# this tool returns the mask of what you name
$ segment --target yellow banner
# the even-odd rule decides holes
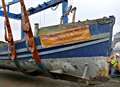
[[[41,43],[42,47],[46,47],[44,48],[55,46],[66,44],[78,42],[89,40],[91,37],[90,31],[89,30],[89,26],[87,25],[83,25],[85,26],[81,26],[69,29],[63,30],[58,32],[50,33],[45,35],[41,35],[40,37],[41,39]]]

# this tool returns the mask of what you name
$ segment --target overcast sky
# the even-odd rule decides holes
[[[69,0],[69,5],[72,5],[77,7],[76,21],[80,20],[82,21],[88,19],[93,19],[100,18],[105,16],[110,17],[108,16],[114,15],[116,18],[116,22],[114,27],[113,34],[117,33],[115,32],[120,32],[120,0]],[[61,15],[62,15],[62,8],[61,3],[56,11],[52,11],[51,8],[48,9],[44,11],[38,13],[31,16],[30,15],[30,20],[33,30],[34,28],[34,23],[39,23],[41,27],[46,26],[52,25],[59,24]],[[12,20],[10,20],[13,32],[14,38],[15,39],[20,39],[20,33],[21,29],[20,31],[21,24],[20,26],[20,21],[11,19]],[[25,3],[27,8],[31,7],[35,7],[39,4],[41,4],[46,1],[50,1],[48,0],[25,0]],[[0,30],[1,28],[0,40],[4,41],[4,35],[3,20],[4,20],[1,16],[0,19]],[[10,11],[16,13],[20,13],[20,8],[19,3],[14,5],[13,4],[10,8]],[[69,22],[71,22],[71,16],[69,16]],[[7,1],[9,1],[7,0],[5,0]],[[9,0],[10,1],[12,0]]]

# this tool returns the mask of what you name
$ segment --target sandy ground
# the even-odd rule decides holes
[[[42,77],[40,77],[40,76],[36,78],[34,77],[27,76],[23,74],[16,72],[6,71],[0,70],[0,87],[120,87],[120,81],[116,80],[112,80],[105,82],[101,84],[93,85],[86,85],[82,83],[77,83],[66,81],[53,79]]]

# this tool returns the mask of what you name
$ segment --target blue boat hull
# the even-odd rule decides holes
[[[110,17],[105,19],[101,19],[102,21],[102,22],[97,21],[90,23],[92,22],[88,22],[88,24],[90,27],[90,32],[92,36],[92,38],[90,40],[79,42],[68,44],[56,46],[51,47],[47,48],[43,48],[41,45],[41,42],[40,37],[36,37],[35,40],[37,48],[39,52],[39,54],[42,59],[57,58],[65,58],[80,57],[84,57],[101,56],[109,56],[111,54],[112,50],[111,46],[112,44],[112,34],[113,26],[115,22],[115,18],[112,16]],[[25,40],[21,40],[23,41],[16,42],[17,55],[17,59],[23,59],[23,60],[27,59],[31,59],[31,53],[28,51],[27,46]],[[10,59],[8,55],[9,54],[8,50],[7,45],[5,46],[4,47],[0,49],[0,59],[3,60],[8,60]]]

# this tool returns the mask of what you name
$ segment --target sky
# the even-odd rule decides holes
[[[120,32],[120,0],[67,0],[69,1],[69,5],[72,5],[77,7],[76,17],[76,21],[81,20],[79,21],[83,21],[87,19],[93,19],[105,17],[105,16],[108,17],[112,15],[114,15],[116,17],[116,21],[115,25],[113,29],[113,35],[117,33],[118,32]],[[48,26],[53,25],[59,24],[60,22],[60,18],[62,14],[62,8],[61,4],[57,7],[59,8],[55,11],[52,11],[51,8],[48,9],[41,12],[35,14],[29,17],[30,19],[31,24],[33,32],[34,32],[34,23],[39,23],[40,27]],[[17,20],[10,19],[10,21],[13,33],[14,39],[15,40],[19,40],[21,36],[21,22]],[[34,7],[35,7],[39,4],[41,4],[46,1],[50,1],[48,0],[24,0],[27,8]],[[4,18],[2,17],[0,17],[0,30],[1,28],[0,37],[0,41],[4,41],[4,28],[3,24],[4,22]],[[17,4],[15,4],[10,7],[10,12],[19,13],[20,13],[20,7],[19,3]],[[71,17],[72,13],[69,17],[69,22],[71,22]],[[10,0],[5,0],[8,1],[12,1]],[[0,4],[1,6],[1,2],[0,0]]]

